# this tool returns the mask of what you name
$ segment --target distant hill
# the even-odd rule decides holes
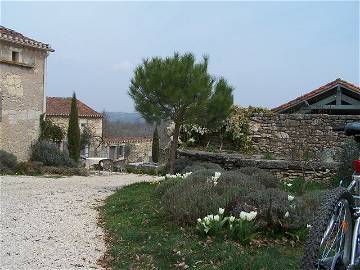
[[[145,121],[141,116],[140,114],[136,112],[134,113],[116,112],[106,112],[106,116],[109,121],[113,122],[117,122],[117,121],[125,123],[145,123]]]

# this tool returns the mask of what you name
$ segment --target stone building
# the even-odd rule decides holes
[[[27,160],[29,157],[29,152],[31,144],[38,139],[40,128],[40,116],[45,110],[46,60],[49,53],[54,51],[49,45],[27,37],[13,30],[0,26],[0,68],[1,72],[0,77],[0,148],[16,155],[19,160]]]
[[[93,142],[89,146],[82,150],[83,152],[82,154],[86,156],[92,157],[96,156],[96,152],[97,142],[102,140],[102,125],[103,115],[99,113],[85,104],[81,101],[77,100],[78,113],[79,119],[79,125],[81,132],[85,127],[85,126],[89,127],[92,132],[93,138]],[[71,107],[72,97],[46,97],[46,117],[54,123],[63,129],[65,133],[65,139],[61,144],[61,148],[64,149],[67,147],[66,137],[66,133],[68,128],[68,124]]]
[[[86,126],[90,128],[93,136],[92,143],[82,150],[82,155],[85,157],[110,159],[114,161],[126,160],[128,162],[148,162],[151,158],[152,139],[141,137],[118,137],[108,138],[103,136],[103,115],[99,113],[81,101],[77,100],[78,113],[79,117],[79,125],[81,131]],[[46,117],[66,132],[68,128],[68,124],[71,107],[71,97],[46,97]],[[67,148],[66,136],[65,134],[65,139],[60,146],[63,150]]]
[[[144,137],[115,137],[111,138],[104,138],[104,143],[102,149],[102,156],[114,160],[112,161],[122,160],[126,160],[126,162],[150,162],[152,153],[152,139]]]
[[[342,115],[360,115],[360,88],[355,85],[338,78],[337,79],[314,90],[309,92],[304,95],[272,109],[272,112],[280,114],[292,114],[296,113],[305,114],[319,114]]]
[[[274,158],[278,158],[296,160],[313,159],[326,161],[339,160],[341,149],[346,137],[343,134],[333,131],[334,127],[341,126],[349,122],[360,121],[360,87],[340,79],[335,80],[289,102],[272,109],[273,114],[257,114],[251,117],[250,122],[250,136],[252,140],[254,152],[260,154],[270,153]]]

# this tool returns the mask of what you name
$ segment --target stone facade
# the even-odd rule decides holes
[[[270,154],[272,158],[280,159],[299,160],[319,160],[327,162],[335,161],[339,160],[339,155],[342,145],[345,140],[345,135],[333,131],[333,128],[343,125],[349,122],[360,121],[360,115],[334,115],[312,114],[256,114],[251,118],[250,125],[251,132],[250,136],[252,140],[254,153],[261,154]]]
[[[143,140],[145,141],[129,144],[130,146],[129,156],[127,157],[127,161],[130,162],[151,162],[152,160],[152,140],[148,139],[150,140]]]
[[[95,118],[79,117],[79,122],[80,132],[86,126],[88,126],[92,132],[92,134],[96,137],[102,137],[102,118]],[[65,132],[65,139],[63,143],[63,147],[64,147],[64,143],[66,140],[68,125],[69,118],[64,116],[57,116],[47,115],[48,120],[49,119],[55,124],[62,128]],[[95,144],[96,138],[95,138],[93,143],[89,146],[89,157],[94,157],[95,155]]]
[[[0,148],[8,152],[15,154],[20,161],[29,159],[29,152],[31,144],[38,139],[40,128],[40,116],[45,110],[44,104],[46,69],[46,60],[49,51],[54,51],[49,47],[41,43],[37,43],[27,44],[28,39],[24,37],[20,34],[6,28],[0,27],[0,68],[1,72],[0,77]],[[15,35],[18,39],[12,40]]]
[[[114,161],[120,160],[124,160],[128,163],[141,162],[151,162],[152,148],[152,139],[148,138],[134,137],[120,137],[116,138],[105,138],[102,147],[97,156],[111,159]]]

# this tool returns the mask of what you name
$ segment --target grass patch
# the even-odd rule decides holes
[[[102,209],[102,214],[105,228],[109,234],[110,244],[111,265],[113,269],[184,269],[185,264],[191,269],[239,269],[264,270],[299,269],[298,265],[303,249],[301,245],[294,247],[283,245],[272,244],[265,247],[243,247],[236,242],[217,238],[204,239],[196,234],[195,227],[180,227],[172,223],[164,213],[158,197],[155,191],[156,185],[147,183],[140,183],[124,187],[108,198]]]

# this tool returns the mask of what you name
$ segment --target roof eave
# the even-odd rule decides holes
[[[10,36],[4,35],[5,34],[0,34],[0,40],[6,41],[7,42],[24,46],[29,47],[36,49],[45,51],[50,52],[54,52],[56,51],[52,48],[51,48],[49,44],[47,44],[40,42],[35,42],[22,39],[15,39]]]

